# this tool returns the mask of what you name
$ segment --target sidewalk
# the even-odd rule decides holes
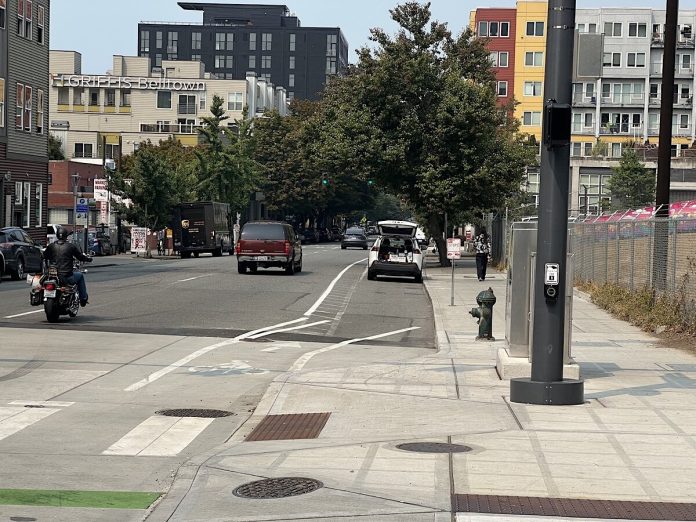
[[[457,510],[457,520],[511,520],[517,517],[484,515],[499,513],[607,518],[693,520],[696,516],[695,504],[667,504],[695,502],[696,492],[696,357],[685,352],[657,346],[656,339],[606,314],[584,299],[575,297],[572,356],[580,363],[586,398],[585,405],[562,407],[509,404],[509,382],[499,380],[495,367],[496,350],[504,344],[505,276],[492,270],[485,282],[477,281],[472,260],[463,260],[456,270],[455,306],[450,306],[450,269],[429,266],[425,281],[434,309],[439,350],[405,351],[402,357],[386,358],[378,364],[361,365],[360,351],[379,347],[345,346],[330,356],[315,356],[299,371],[287,373],[271,386],[251,418],[225,445],[180,469],[172,489],[153,511],[149,520],[327,520],[333,518],[388,521],[450,521]],[[331,413],[316,439],[244,441],[266,415],[319,413]],[[319,480],[324,486],[310,493],[279,499],[247,499],[231,494],[239,486],[262,478],[301,477]],[[490,286],[497,297],[493,328],[496,343],[476,342],[477,324],[468,313],[478,292]],[[464,444],[473,450],[461,453],[420,453],[404,451],[395,446],[407,442],[432,442]],[[639,501],[647,504],[567,502],[544,502],[504,496],[627,501]]]

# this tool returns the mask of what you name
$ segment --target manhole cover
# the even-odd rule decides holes
[[[430,442],[417,442],[415,443],[405,443],[397,445],[397,449],[414,452],[437,453],[451,453],[468,452],[472,450],[472,448],[464,445],[457,444]]]
[[[323,483],[317,480],[299,477],[283,477],[256,481],[241,485],[233,491],[233,495],[244,498],[265,499],[281,498],[305,494],[316,490],[323,487]]]
[[[234,415],[234,413],[229,411],[210,409],[170,409],[166,410],[161,410],[154,413],[165,416],[180,417],[216,418]]]

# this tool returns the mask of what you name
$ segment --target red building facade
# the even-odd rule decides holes
[[[48,187],[48,215],[49,223],[54,224],[66,225],[69,229],[73,229],[74,219],[73,212],[76,193],[78,197],[93,198],[94,179],[105,177],[102,165],[98,164],[90,164],[67,160],[49,162],[50,183]],[[93,226],[96,222],[96,210],[91,210],[89,224]],[[74,192],[73,185],[76,187]]]
[[[497,80],[498,104],[503,105],[510,102],[513,98],[515,66],[516,8],[480,8],[475,11],[474,21],[475,25],[474,30],[479,37],[488,38],[488,48],[491,53],[491,59]]]

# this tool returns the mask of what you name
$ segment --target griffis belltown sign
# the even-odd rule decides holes
[[[155,90],[192,91],[205,91],[205,82],[196,80],[188,80],[164,78],[130,77],[126,77],[102,75],[53,75],[53,87],[98,88],[113,88]]]

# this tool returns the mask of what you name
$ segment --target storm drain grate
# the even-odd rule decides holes
[[[233,412],[211,409],[169,409],[167,410],[162,410],[155,412],[158,415],[174,417],[186,417],[209,418],[217,418],[235,415]]]
[[[408,443],[398,444],[395,448],[406,451],[430,453],[459,453],[472,451],[472,448],[468,446],[458,444],[431,442],[417,442],[413,443]]]
[[[295,439],[310,439],[317,438],[323,429],[331,413],[314,413],[271,415],[266,416],[252,432],[244,439],[248,441],[288,440]]]
[[[262,499],[269,499],[282,498],[300,495],[312,492],[324,486],[323,483],[317,480],[299,477],[284,477],[280,478],[265,479],[244,484],[236,488],[232,493],[236,496],[245,498]]]
[[[696,503],[649,502],[558,498],[528,497],[485,495],[455,494],[452,499],[455,512],[466,512],[507,515],[529,515],[574,518],[587,518],[641,520],[662,520],[691,521],[696,520]]]

